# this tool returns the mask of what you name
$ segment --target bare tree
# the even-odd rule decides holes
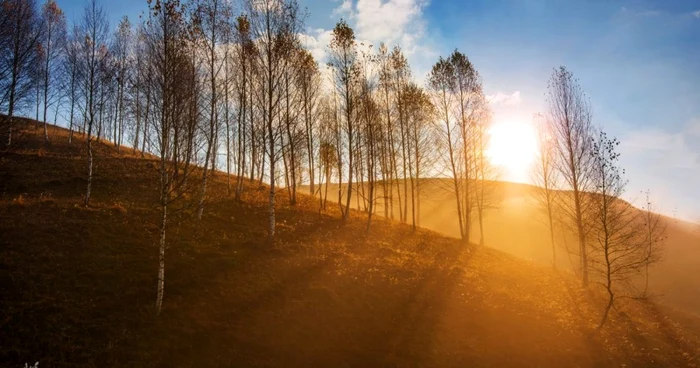
[[[546,217],[546,226],[548,227],[550,238],[550,243],[552,250],[552,267],[556,268],[555,222],[557,202],[559,198],[556,188],[558,180],[558,173],[555,169],[556,150],[553,134],[549,125],[547,125],[542,116],[538,114],[535,118],[537,124],[536,129],[537,134],[538,150],[537,160],[533,166],[532,181],[537,187],[532,193],[537,204]]]
[[[382,166],[382,184],[384,199],[384,207],[385,217],[394,219],[394,202],[393,189],[395,184],[398,192],[398,199],[400,202],[400,187],[397,177],[397,165],[396,160],[397,154],[394,139],[394,126],[395,122],[392,118],[394,102],[391,94],[393,88],[392,65],[387,46],[382,43],[379,47],[377,57],[381,103],[383,107],[384,122],[382,132],[383,136],[381,150],[382,158],[381,162]],[[401,208],[401,204],[399,204],[399,209]]]
[[[237,150],[237,178],[235,192],[235,199],[240,201],[243,188],[243,179],[246,175],[248,164],[251,168],[250,181],[254,178],[255,159],[257,143],[255,139],[255,123],[253,117],[253,87],[255,72],[255,45],[251,37],[251,27],[249,19],[245,14],[236,18],[234,26],[234,38],[236,42],[236,54],[231,56],[237,56],[234,63],[237,68],[237,73],[234,73],[236,80],[238,105],[236,142]],[[246,160],[250,153],[250,161]],[[250,145],[250,151],[247,150]]]
[[[129,92],[132,103],[134,123],[133,152],[135,153],[139,146],[139,138],[142,137],[142,142],[145,143],[146,139],[145,127],[147,126],[146,119],[148,112],[144,105],[144,97],[148,102],[149,98],[145,96],[145,88],[146,84],[144,82],[146,70],[146,40],[145,25],[141,21],[137,27],[135,36],[133,42],[133,47],[134,59],[132,63],[133,70],[132,70],[129,81]],[[145,134],[141,135],[142,126]],[[141,154],[144,155],[143,148]]]
[[[420,224],[420,211],[421,177],[427,174],[426,169],[430,163],[431,157],[429,153],[433,141],[431,133],[432,129],[431,122],[434,115],[433,105],[429,97],[422,88],[413,83],[409,83],[406,87],[403,96],[403,100],[401,104],[404,111],[404,118],[406,121],[406,144],[408,153],[407,158],[407,162],[410,187],[411,219],[411,224],[414,231]]]
[[[358,86],[357,102],[356,106],[358,123],[357,129],[358,141],[356,156],[357,167],[363,166],[364,170],[360,169],[356,175],[358,187],[363,189],[358,192],[358,200],[362,195],[367,214],[366,234],[368,235],[370,230],[376,202],[376,185],[378,173],[378,158],[379,140],[381,128],[380,121],[380,111],[374,97],[376,86],[376,77],[374,71],[374,58],[369,47],[361,52],[358,62],[358,76],[357,80]],[[362,180],[364,176],[367,180]]]
[[[626,291],[632,289],[633,278],[648,265],[651,259],[647,251],[645,237],[639,235],[644,233],[639,211],[628,202],[622,200],[627,182],[623,177],[625,171],[618,167],[619,155],[616,151],[619,141],[607,137],[606,133],[601,131],[591,143],[592,170],[595,192],[592,196],[593,219],[592,224],[592,244],[590,265],[598,283],[602,284],[608,294],[608,300],[600,324],[603,326],[615,301]]]
[[[98,93],[104,90],[104,65],[107,57],[108,23],[103,8],[99,6],[96,0],[90,0],[86,6],[80,29],[82,41],[81,54],[81,74],[84,80],[84,103],[85,119],[87,126],[88,175],[87,176],[87,188],[84,203],[87,207],[90,201],[93,172],[93,159],[92,140],[93,128],[97,119],[98,109],[101,109],[102,105]]]
[[[396,106],[398,133],[397,142],[400,147],[401,170],[401,174],[403,185],[403,201],[401,197],[400,187],[397,187],[398,193],[400,219],[402,223],[407,223],[409,174],[408,170],[410,158],[407,119],[404,93],[405,95],[411,76],[411,71],[407,60],[399,47],[394,47],[389,57],[389,61],[391,66],[391,82],[394,93]],[[395,176],[398,177],[398,167],[394,167]],[[394,159],[395,164],[399,159]]]
[[[460,185],[461,173],[459,166],[459,133],[458,135],[459,128],[457,120],[452,114],[453,110],[455,83],[454,70],[453,64],[441,57],[437,63],[433,66],[428,78],[428,85],[432,100],[436,110],[436,116],[440,121],[440,125],[438,131],[440,141],[444,150],[441,155],[447,160],[446,164],[453,186],[454,194],[456,198],[456,206],[458,222],[461,236],[463,240],[468,242],[468,235],[465,230],[462,202],[461,183]]]
[[[593,162],[591,153],[592,145],[592,138],[591,111],[587,100],[580,86],[571,73],[564,67],[555,69],[549,82],[547,103],[548,109],[546,119],[551,127],[556,145],[557,157],[555,161],[555,166],[565,185],[570,194],[560,202],[564,214],[569,220],[578,239],[578,250],[568,250],[579,256],[580,262],[579,268],[583,285],[588,286],[588,251],[586,245],[587,228],[586,223],[591,205],[590,197],[585,194],[593,189],[592,170]]]
[[[320,210],[326,210],[327,204],[329,186],[333,174],[333,170],[338,167],[338,156],[336,147],[334,145],[336,135],[335,131],[337,124],[337,112],[329,96],[325,96],[321,99],[320,106],[319,133],[319,154],[318,152],[319,172],[323,173],[322,179],[319,183]],[[325,183],[325,190],[323,190],[322,183]]]
[[[67,95],[70,104],[68,120],[69,124],[69,144],[72,144],[73,132],[75,124],[75,111],[80,99],[80,81],[81,75],[79,74],[80,70],[80,50],[81,46],[80,31],[77,26],[72,29],[71,34],[64,45],[64,53],[62,69],[66,90],[64,91]]]
[[[438,132],[440,144],[445,160],[446,171],[451,178],[452,187],[455,197],[461,237],[467,243],[471,237],[472,218],[474,207],[484,209],[486,189],[485,184],[487,163],[482,153],[486,144],[487,111],[485,105],[480,78],[473,65],[466,56],[456,50],[448,59],[440,58],[433,68],[429,76],[429,87],[436,113],[440,121]],[[485,169],[480,172],[479,167]],[[482,181],[477,180],[481,177]]]
[[[330,50],[329,65],[334,73],[334,84],[341,101],[345,123],[344,127],[346,132],[348,152],[348,182],[345,207],[340,206],[343,220],[347,220],[349,216],[353,185],[355,146],[355,104],[356,94],[355,87],[358,74],[358,68],[356,63],[357,55],[354,31],[342,18],[336,25],[333,31],[333,36],[329,46]],[[339,189],[342,185],[342,170],[339,170]],[[340,146],[336,144],[336,149],[341,150]]]
[[[663,247],[667,237],[666,230],[666,224],[663,222],[660,214],[653,212],[656,210],[651,201],[651,195],[649,189],[645,193],[645,203],[642,209],[642,213],[644,233],[644,247],[645,251],[644,258],[644,287],[641,293],[641,297],[645,298],[649,296],[649,267],[654,263],[660,262],[663,254]]]
[[[113,98],[115,107],[113,119],[113,139],[118,151],[120,150],[124,132],[124,125],[126,110],[126,94],[127,82],[130,78],[129,74],[132,70],[131,61],[132,37],[132,28],[129,20],[126,16],[122,18],[114,35],[112,49],[112,54],[114,58],[114,75],[116,84]]]
[[[195,10],[193,14],[193,22],[198,33],[206,60],[209,88],[209,124],[206,133],[207,142],[198,214],[198,219],[202,218],[205,200],[210,160],[212,171],[216,170],[216,160],[218,148],[217,138],[219,125],[219,102],[221,90],[221,73],[225,66],[224,58],[220,57],[218,48],[222,45],[228,31],[229,20],[232,11],[228,2],[221,0],[198,0],[195,4]]]
[[[160,183],[158,188],[161,213],[159,244],[159,265],[156,304],[156,314],[160,314],[163,305],[165,278],[166,233],[170,216],[173,211],[172,207],[178,199],[182,199],[183,187],[187,182],[186,174],[179,174],[179,168],[174,158],[183,143],[188,144],[193,142],[175,134],[177,130],[175,126],[193,124],[189,120],[193,117],[186,112],[194,95],[196,80],[196,74],[191,73],[195,60],[189,51],[192,47],[186,36],[187,26],[181,4],[176,0],[155,0],[149,7],[149,17],[145,32],[145,45],[147,68],[148,72],[146,81],[153,106],[152,112],[148,117],[154,128],[156,146],[160,157],[159,164]]]
[[[298,84],[300,91],[301,104],[303,117],[308,164],[309,188],[311,195],[315,195],[316,174],[315,169],[315,160],[318,143],[316,137],[317,136],[316,129],[318,125],[317,118],[317,110],[319,91],[321,84],[320,74],[318,64],[308,50],[300,49],[298,69]]]
[[[275,215],[275,201],[276,167],[278,159],[278,146],[281,140],[279,124],[282,113],[282,89],[284,81],[283,67],[287,53],[291,51],[287,44],[295,39],[289,37],[289,30],[298,27],[292,23],[299,19],[296,14],[298,7],[295,0],[247,0],[246,7],[250,19],[252,39],[256,39],[257,53],[257,69],[259,77],[257,89],[258,108],[262,116],[262,122],[264,126],[264,140],[267,147],[266,151],[269,168],[269,179],[270,183],[268,208],[269,214],[268,241],[274,241],[276,224]]]
[[[473,104],[474,112],[470,118],[469,124],[472,132],[473,148],[474,176],[475,180],[474,187],[474,199],[479,227],[479,245],[485,245],[485,237],[484,222],[487,209],[494,209],[498,207],[500,203],[500,197],[498,193],[496,181],[500,178],[500,172],[496,166],[491,163],[491,160],[486,157],[490,138],[489,130],[491,125],[491,112],[485,97],[479,87],[475,92]]]
[[[63,12],[54,0],[49,0],[42,6],[42,47],[44,55],[43,76],[43,112],[44,134],[45,142],[48,142],[47,117],[47,112],[50,106],[56,102],[49,97],[56,97],[60,95],[52,92],[55,78],[60,66],[60,57],[62,53],[66,37],[66,28],[65,17]]]
[[[12,139],[13,118],[17,109],[27,102],[33,87],[36,86],[36,70],[39,66],[41,30],[39,18],[37,14],[35,0],[3,0],[0,4],[0,36],[3,40],[0,40],[0,83],[0,107],[7,112],[6,145],[11,147]]]
[[[462,177],[462,200],[464,235],[468,241],[471,237],[472,220],[473,210],[476,204],[475,197],[476,190],[474,183],[477,178],[477,159],[474,154],[477,150],[473,122],[476,114],[480,113],[478,104],[481,103],[481,84],[479,75],[467,56],[455,50],[449,59],[453,66],[455,79],[455,113],[459,125],[461,173]]]

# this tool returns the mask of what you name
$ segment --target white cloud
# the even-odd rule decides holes
[[[692,15],[697,18],[700,18],[700,10],[699,10],[692,12]]]
[[[430,48],[425,45],[421,44],[425,31],[426,26],[423,17],[423,12],[428,3],[426,0],[343,0],[332,12],[331,18],[341,17],[345,18],[354,30],[358,42],[377,47],[382,41],[390,47],[397,45],[401,47],[405,55],[409,57],[419,51],[423,54]],[[326,56],[326,51],[321,53],[320,48],[327,48],[331,35],[331,30],[317,29],[306,35],[314,40],[306,40],[307,47],[318,48],[314,56]]]
[[[303,45],[310,51],[314,58],[316,60],[320,63],[325,63],[327,55],[327,47],[331,40],[332,36],[332,31],[319,28],[317,29],[308,30],[306,34],[300,34],[300,38]]]
[[[410,54],[416,50],[416,39],[422,37],[425,26],[422,16],[427,2],[422,0],[358,0],[352,10],[358,38],[368,40],[375,43],[384,42],[389,45],[400,44],[406,54]]]
[[[338,5],[333,11],[331,17],[336,20],[341,17],[345,19],[354,30],[358,44],[371,45],[376,49],[382,41],[391,49],[395,46],[400,47],[413,69],[413,76],[419,84],[437,58],[437,54],[432,47],[434,43],[426,40],[426,23],[423,14],[429,0],[334,0]],[[332,30],[322,29],[310,29],[302,37],[302,41],[323,68],[327,62],[328,48],[332,35]]]
[[[493,95],[487,95],[486,97],[489,102],[494,105],[517,106],[519,106],[521,102],[521,96],[520,91],[516,91],[511,94],[507,94],[500,92]]]

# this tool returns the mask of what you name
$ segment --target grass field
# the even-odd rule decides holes
[[[571,276],[487,247],[468,245],[429,230],[411,231],[410,227],[378,218],[366,237],[364,215],[355,211],[347,223],[340,222],[337,210],[319,213],[316,199],[302,195],[299,205],[290,207],[282,189],[278,203],[278,238],[273,247],[265,242],[267,191],[256,184],[246,185],[242,203],[226,195],[225,177],[219,173],[213,180],[203,219],[197,222],[186,210],[177,215],[168,231],[165,302],[161,317],[154,316],[158,262],[157,164],[154,158],[144,158],[103,143],[97,145],[92,206],[81,206],[86,179],[84,139],[79,136],[68,146],[66,130],[50,128],[51,144],[45,145],[31,123],[13,150],[0,153],[0,366],[17,367],[38,361],[41,367],[297,367],[320,366],[349,367],[500,367],[505,366],[546,367],[695,367],[700,366],[700,341],[689,325],[650,302],[622,302],[604,329],[596,330],[604,302],[597,289],[583,290]]]

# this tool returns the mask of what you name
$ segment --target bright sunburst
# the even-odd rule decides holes
[[[528,175],[531,165],[537,154],[537,144],[536,135],[534,129],[531,125],[520,122],[504,122],[495,124],[489,129],[490,139],[489,146],[486,152],[493,164],[503,168],[504,172],[504,180],[523,182],[528,181]]]

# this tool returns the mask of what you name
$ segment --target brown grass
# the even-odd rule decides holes
[[[0,202],[0,365],[14,367],[39,360],[41,367],[81,367],[330,366],[577,366],[692,366],[698,363],[698,346],[695,337],[650,304],[629,303],[613,313],[610,326],[599,332],[594,331],[603,301],[597,293],[579,289],[574,279],[490,249],[466,245],[427,230],[412,231],[407,227],[377,218],[369,237],[364,237],[364,215],[355,211],[349,223],[340,222],[336,207],[319,215],[315,199],[303,195],[298,206],[292,208],[281,190],[278,209],[278,238],[273,248],[265,245],[266,191],[255,184],[247,185],[241,204],[226,195],[224,175],[216,174],[201,223],[184,211],[168,230],[165,303],[161,317],[154,317],[158,235],[157,174],[153,159],[116,151],[111,145],[97,145],[93,203],[88,209],[81,205],[85,181],[84,143],[78,135],[73,146],[67,146],[66,131],[51,128],[51,145],[39,156],[43,141],[28,129],[20,146],[0,156],[1,193]]]

